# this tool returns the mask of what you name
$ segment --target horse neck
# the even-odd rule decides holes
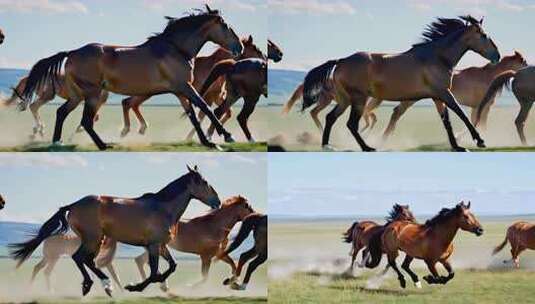
[[[155,195],[158,202],[169,216],[173,219],[173,222],[176,222],[183,214],[187,208],[192,198],[192,195],[188,187],[189,179],[187,175],[185,175],[171,183],[157,193]]]
[[[217,223],[217,226],[222,227],[229,230],[239,221],[239,218],[237,214],[235,214],[234,209],[231,205],[230,207],[225,207],[215,211],[214,218],[214,222]]]
[[[452,243],[453,240],[459,228],[459,226],[455,217],[451,217],[450,219],[445,220],[441,223],[437,223],[436,225],[431,228],[431,230],[435,231],[437,236],[439,237],[441,243],[445,246],[447,246]]]
[[[437,42],[433,45],[438,51],[439,58],[446,64],[449,69],[453,69],[458,63],[464,55],[468,50],[468,46],[463,42],[462,38],[464,34],[453,34],[449,37],[444,38]]]
[[[183,32],[172,35],[171,40],[173,41],[173,45],[183,53],[189,57],[188,60],[196,57],[202,48],[208,41],[207,37],[203,32],[202,28],[192,33],[187,33]]]
[[[222,47],[218,47],[212,54],[208,56],[211,59],[216,63],[222,60],[230,59],[233,58],[231,53],[227,51]]]

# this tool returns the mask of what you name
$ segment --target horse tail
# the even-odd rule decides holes
[[[114,240],[107,237],[105,237],[102,243],[101,249],[100,249],[99,253],[95,259],[95,263],[97,267],[98,268],[102,268],[107,266],[111,264],[115,256],[117,249],[117,242]]]
[[[19,103],[20,105],[20,101],[23,100],[21,94],[24,89],[26,85],[26,82],[28,77],[26,76],[19,80],[18,85],[17,83],[16,87],[11,87],[12,94],[9,98],[1,100],[0,102],[0,106],[4,107],[8,107],[14,105],[12,104]],[[22,111],[26,109],[25,108],[19,107],[17,108]]]
[[[358,225],[358,221],[355,221],[346,232],[343,233],[343,242],[348,243],[349,243],[353,242],[354,238],[354,230],[357,225]]]
[[[491,83],[482,101],[481,101],[477,110],[477,113],[475,125],[477,126],[480,120],[481,114],[483,110],[490,100],[496,96],[497,92],[507,85],[510,79],[516,75],[516,71],[510,70],[502,73],[495,77]]]
[[[64,206],[59,209],[52,217],[43,224],[33,238],[25,242],[19,243],[9,244],[10,251],[9,255],[17,262],[16,268],[20,267],[31,255],[44,240],[49,237],[66,233],[68,231],[69,227],[66,215],[70,208],[70,206]]]
[[[372,258],[367,261],[366,262],[365,266],[368,268],[373,268],[377,267],[380,263],[382,258],[383,253],[382,246],[382,235],[384,230],[379,231],[381,232],[374,233],[369,241],[367,248],[369,251],[371,257]]]
[[[239,231],[237,235],[234,239],[232,243],[230,245],[224,252],[221,256],[227,255],[233,251],[243,243],[243,242],[254,228],[258,220],[258,217],[254,216],[247,216],[243,221]]]
[[[231,59],[227,59],[229,60],[223,60],[217,63],[212,69],[209,75],[203,84],[203,85],[199,93],[202,97],[214,82],[221,76],[226,75],[230,72],[231,72],[235,64],[237,62]]]
[[[28,77],[26,85],[21,95],[22,95],[24,103],[27,104],[31,103],[34,93],[50,80],[53,86],[57,83],[60,73],[61,68],[63,63],[70,54],[70,52],[64,51],[50,57],[42,59],[35,64],[32,68]]]
[[[282,113],[283,115],[288,114],[291,109],[294,105],[303,95],[304,88],[304,84],[302,82],[295,90],[290,98],[286,103],[283,108]]]
[[[331,74],[338,62],[338,60],[330,60],[323,64],[310,70],[307,74],[304,81],[303,96],[303,102],[302,111],[306,110],[309,107],[317,102],[323,90],[327,84]]]
[[[493,249],[492,255],[494,255],[501,251],[506,245],[509,239],[509,235],[511,231],[510,227],[507,232],[505,237],[504,241],[497,246]]]

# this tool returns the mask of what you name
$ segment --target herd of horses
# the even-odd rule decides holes
[[[535,68],[528,65],[523,56],[518,52],[502,58],[496,45],[483,29],[483,19],[477,20],[471,16],[461,16],[457,18],[439,18],[428,26],[423,34],[423,41],[414,45],[408,50],[402,53],[394,54],[359,52],[344,58],[332,60],[314,68],[308,72],[303,83],[299,85],[283,108],[283,114],[287,113],[298,100],[303,98],[303,111],[315,104],[310,114],[316,125],[323,132],[322,147],[326,150],[334,150],[329,141],[332,127],[338,118],[350,107],[350,115],[346,125],[363,151],[376,151],[368,145],[359,133],[373,128],[377,119],[373,111],[385,100],[401,103],[394,108],[389,122],[383,134],[383,141],[395,130],[397,122],[409,107],[421,99],[432,99],[442,120],[451,146],[454,151],[467,151],[456,142],[460,134],[454,134],[449,117],[448,109],[454,112],[462,121],[479,147],[486,147],[476,127],[485,127],[490,108],[502,88],[511,82],[512,90],[520,105],[520,111],[515,121],[518,134],[523,144],[527,144],[524,132],[524,126],[535,98]],[[472,67],[458,71],[453,70],[467,51],[474,51],[491,62],[483,67]],[[327,114],[325,126],[319,121],[318,114],[333,102],[337,105]],[[472,108],[470,120],[458,104]],[[360,118],[364,118],[366,125],[359,131]]]
[[[351,262],[346,274],[353,275],[354,266],[358,253],[362,251],[362,261],[356,264],[360,267],[375,268],[380,264],[383,254],[387,256],[388,262],[382,274],[384,276],[390,267],[396,272],[400,286],[405,289],[406,283],[404,275],[398,268],[396,260],[401,250],[406,254],[400,268],[406,271],[417,288],[422,288],[418,275],[409,267],[414,259],[424,260],[430,274],[422,278],[429,284],[445,284],[454,278],[454,272],[449,260],[454,250],[453,241],[458,231],[463,230],[479,236],[483,235],[484,229],[470,209],[471,203],[466,204],[462,201],[453,208],[444,208],[435,216],[428,220],[423,224],[417,222],[408,205],[395,204],[386,219],[386,223],[381,225],[373,221],[356,221],[343,234],[343,241],[351,244]],[[504,241],[492,251],[493,255],[502,250],[509,241],[511,245],[512,262],[518,269],[519,265],[519,254],[526,249],[535,249],[535,225],[520,220],[509,227]],[[436,263],[441,263],[448,273],[448,276],[441,276],[436,269]]]
[[[168,291],[167,279],[176,269],[177,265],[169,247],[179,251],[199,255],[202,263],[202,279],[199,284],[207,280],[211,263],[214,259],[221,260],[230,265],[230,276],[222,282],[236,290],[245,290],[254,271],[267,260],[267,215],[258,213],[252,208],[247,199],[241,196],[235,196],[221,202],[216,190],[204,179],[196,166],[192,168],[188,166],[188,172],[155,193],[148,193],[136,198],[125,198],[105,196],[87,196],[69,205],[63,206],[48,220],[43,224],[32,238],[22,243],[10,244],[10,256],[17,261],[17,267],[21,266],[42,243],[43,245],[42,259],[33,268],[32,282],[40,271],[44,269],[48,288],[51,288],[50,275],[61,256],[70,255],[83,276],[82,291],[84,297],[91,289],[93,282],[88,270],[98,277],[106,293],[111,297],[113,288],[110,278],[100,268],[107,268],[119,289],[123,288],[112,262],[117,249],[117,242],[144,248],[146,252],[135,258],[142,279],[141,283],[128,285],[124,289],[132,292],[142,292],[150,283],[160,283],[161,290]],[[185,222],[179,221],[193,198],[213,209],[208,213]],[[229,254],[236,250],[252,232],[255,244],[240,255],[237,266]],[[229,233],[238,222],[242,222],[238,234],[229,246]],[[169,266],[165,272],[159,273],[159,257],[163,258]],[[243,281],[239,283],[243,267],[250,259]],[[145,264],[149,265],[150,271],[147,277],[144,268]]]
[[[172,94],[177,97],[194,128],[186,137],[190,141],[196,132],[201,144],[211,148],[220,148],[207,138],[201,127],[202,119],[207,115],[211,122],[210,135],[215,131],[227,142],[234,142],[233,136],[222,126],[231,116],[231,107],[239,98],[244,98],[244,106],[237,118],[248,140],[254,142],[247,123],[261,95],[267,96],[267,60],[281,61],[282,52],[275,43],[269,40],[267,57],[255,44],[252,36],[240,39],[225,21],[219,12],[206,5],[206,9],[181,18],[166,17],[168,23],[163,31],[150,37],[143,44],[131,47],[107,45],[92,43],[75,50],[65,51],[39,61],[33,66],[28,76],[21,79],[13,90],[12,96],[3,103],[7,105],[17,105],[21,111],[29,107],[35,120],[32,137],[44,134],[44,125],[38,113],[40,107],[58,96],[67,101],[57,109],[56,122],[52,141],[56,144],[61,143],[63,124],[66,118],[80,103],[84,102],[83,116],[78,131],[85,130],[100,150],[110,148],[94,130],[94,123],[98,118],[98,111],[108,98],[109,92],[129,96],[122,101],[124,125],[120,136],[126,136],[130,131],[130,108],[134,112],[140,123],[139,133],[144,134],[148,125],[139,109],[140,105],[155,95]],[[197,56],[207,41],[219,45],[218,49],[208,56]],[[200,108],[198,119],[193,106]],[[215,116],[211,105],[218,105]]]

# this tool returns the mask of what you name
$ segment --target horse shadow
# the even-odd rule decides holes
[[[365,279],[361,276],[355,276],[351,274],[345,273],[332,273],[317,271],[306,271],[308,272],[303,272],[303,274],[308,276],[315,277],[325,277],[333,281],[342,281],[357,280],[361,280]]]
[[[389,295],[393,296],[406,297],[410,295],[420,295],[429,294],[432,292],[429,290],[425,291],[403,290],[398,290],[382,288],[368,288],[361,286],[357,286],[350,288],[356,291],[365,293],[369,294],[382,295]],[[348,290],[347,286],[339,286],[333,285],[328,287],[331,289],[340,290]]]

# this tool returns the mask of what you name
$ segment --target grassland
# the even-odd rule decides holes
[[[503,260],[510,258],[508,246],[496,256],[491,255],[491,249],[503,240],[506,227],[513,221],[519,219],[534,220],[528,217],[514,217],[516,218],[490,219],[480,218],[485,230],[484,236],[478,238],[466,232],[459,232],[455,240],[455,250],[451,260],[456,274],[454,279],[446,285],[431,285],[424,284],[422,289],[416,289],[410,282],[406,289],[401,289],[392,271],[382,280],[376,277],[383,266],[373,270],[362,270],[357,268],[354,277],[346,277],[341,275],[347,268],[349,261],[349,245],[341,242],[339,235],[349,227],[351,221],[330,221],[272,222],[270,228],[270,246],[269,291],[270,303],[456,303],[535,303],[533,296],[533,282],[535,278],[535,252],[526,252],[521,255],[521,270],[512,270],[509,264],[504,264]],[[411,266],[420,277],[427,274],[424,263],[416,260]],[[399,264],[402,260],[403,254],[398,260]],[[446,272],[439,267],[439,272]]]
[[[147,106],[141,109],[150,127],[144,136],[137,134],[137,120],[131,112],[132,126],[131,133],[125,138],[120,137],[123,119],[121,106],[105,106],[100,112],[100,120],[96,122],[95,129],[105,142],[112,143],[114,147],[108,151],[185,151],[189,152],[212,151],[197,143],[198,139],[194,138],[195,142],[188,142],[184,140],[191,127],[190,121],[186,118],[181,118],[182,111],[180,107],[166,106]],[[0,109],[0,152],[32,152],[53,151],[78,152],[97,151],[96,147],[86,133],[75,134],[74,132],[81,119],[81,107],[73,112],[67,119],[64,126],[63,138],[64,146],[54,146],[50,145],[55,119],[56,105],[43,106],[40,111],[42,119],[46,126],[44,138],[37,138],[36,141],[30,139],[33,123],[32,115],[28,112],[19,112],[14,109]],[[267,122],[263,120],[262,110],[260,106],[249,120],[249,126],[257,142],[248,144],[234,116],[228,123],[227,127],[237,142],[230,144],[225,144],[220,137],[214,135],[214,141],[220,145],[224,151],[233,152],[263,152],[267,150],[265,142],[267,138]],[[204,124],[204,130],[208,128],[207,119]],[[236,108],[233,113],[238,113],[240,109]]]

